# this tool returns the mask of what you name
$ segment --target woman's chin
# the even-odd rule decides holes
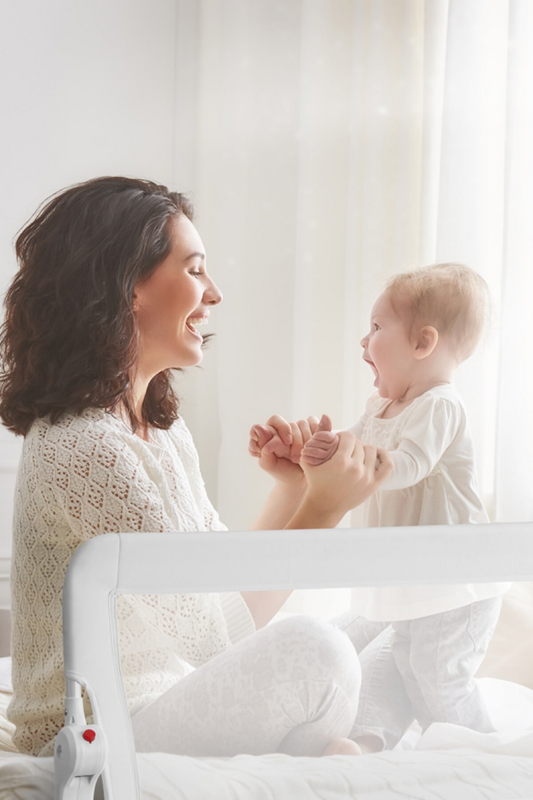
[[[199,365],[203,359],[203,352],[199,347],[198,351],[190,354],[188,358],[184,359],[182,364],[178,365],[183,368],[191,367]]]

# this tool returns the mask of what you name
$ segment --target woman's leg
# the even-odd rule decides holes
[[[259,754],[273,752],[313,756],[320,756],[332,739],[348,736],[356,713],[360,682],[360,671],[357,656],[348,638],[333,626],[310,617],[292,617],[262,629],[200,667],[155,701],[132,716],[132,722],[137,751],[159,751],[196,756],[231,756],[241,753]]]
[[[374,752],[393,748],[399,741],[414,719],[410,700],[406,693],[401,676],[394,659],[391,644],[392,629],[388,622],[373,622],[357,616],[352,612],[348,612],[332,621],[347,634],[359,655],[362,678],[357,715],[349,737],[358,743],[365,752]]]

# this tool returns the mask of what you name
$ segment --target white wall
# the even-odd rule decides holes
[[[0,5],[0,177],[0,294],[4,292],[15,271],[13,243],[16,232],[46,197],[65,186],[103,174],[122,174],[149,178],[168,183],[173,171],[176,9],[173,0],[18,0]],[[13,491],[21,441],[0,426],[0,608],[9,602],[8,581]]]

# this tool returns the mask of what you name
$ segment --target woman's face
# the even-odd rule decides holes
[[[192,366],[202,361],[202,338],[194,326],[207,324],[211,308],[222,300],[221,292],[207,274],[205,252],[200,236],[192,223],[183,213],[173,221],[173,246],[170,253],[147,279],[138,283],[134,291],[134,306],[139,334],[139,355],[137,369],[146,376],[151,377],[165,369]]]

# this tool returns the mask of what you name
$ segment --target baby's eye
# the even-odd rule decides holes
[[[380,327],[377,323],[373,323],[373,327],[374,331],[376,331],[380,329]]]

